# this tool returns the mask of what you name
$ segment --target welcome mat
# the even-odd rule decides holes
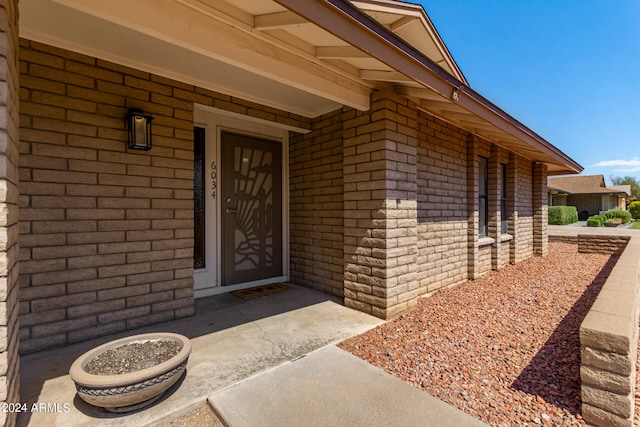
[[[280,284],[274,284],[258,286],[250,288],[239,290],[229,292],[234,295],[243,299],[250,299],[265,296],[282,292],[292,289],[292,288],[286,285],[278,283]]]

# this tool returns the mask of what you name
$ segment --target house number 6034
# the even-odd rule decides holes
[[[216,181],[217,175],[217,171],[215,161],[211,163],[211,173],[210,175],[212,179],[212,190],[211,195],[213,199],[215,199],[217,194],[217,185]]]

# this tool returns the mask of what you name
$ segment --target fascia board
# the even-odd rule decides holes
[[[575,161],[462,82],[451,75],[428,58],[347,1],[341,0],[312,0],[301,2],[297,0],[274,0],[283,6],[293,11],[345,41],[363,50],[390,67],[438,93],[447,99],[452,99],[453,91],[457,92],[457,103],[467,110],[526,143],[538,151],[554,159],[565,168],[567,173],[579,173],[583,168]]]

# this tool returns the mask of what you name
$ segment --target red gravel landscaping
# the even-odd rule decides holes
[[[580,388],[579,365],[580,361],[579,326],[618,257],[598,254],[579,254],[576,245],[550,243],[548,258],[534,257],[496,272],[491,272],[478,279],[438,292],[431,297],[420,299],[415,310],[364,334],[341,343],[340,347],[476,417],[496,426],[529,425],[586,425],[580,414]]]

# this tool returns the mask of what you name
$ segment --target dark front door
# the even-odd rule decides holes
[[[282,156],[280,143],[262,139],[229,133],[223,133],[221,140],[222,161],[221,168],[222,204],[222,285],[228,285],[282,276]]]

